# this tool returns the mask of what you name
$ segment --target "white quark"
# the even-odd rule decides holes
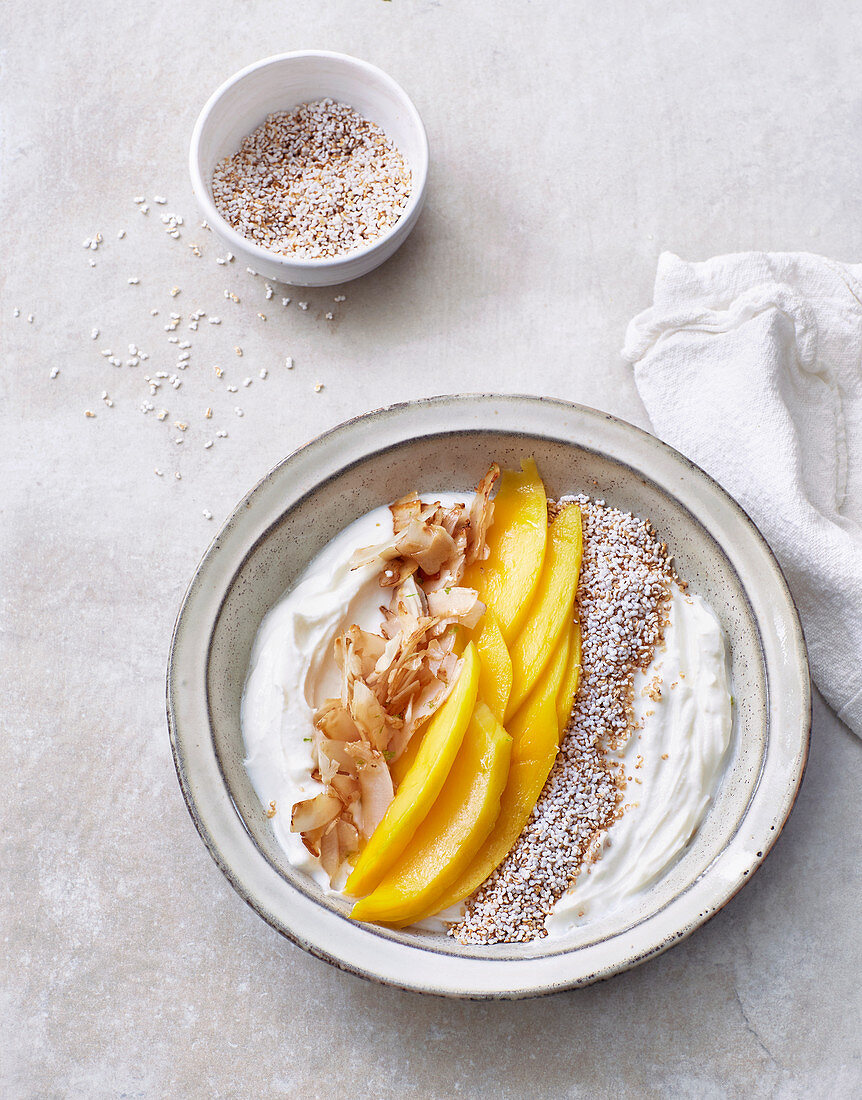
[[[572,889],[559,900],[545,922],[550,935],[558,936],[606,914],[651,886],[681,853],[702,820],[720,779],[731,734],[731,700],[727,648],[721,628],[711,608],[699,597],[685,594],[674,586],[668,627],[648,672],[636,674],[634,689],[635,730],[619,755],[629,779],[624,795],[625,813],[603,836],[597,860],[581,872]]]
[[[384,544],[393,534],[391,511],[385,505],[366,514],[345,528],[314,558],[297,582],[266,615],[256,636],[241,706],[241,720],[248,774],[263,807],[276,803],[271,823],[276,837],[292,865],[312,876],[321,885],[328,888],[328,876],[305,848],[299,835],[290,831],[292,805],[324,790],[312,777],[311,739],[313,732],[312,712],[326,700],[340,694],[340,677],[333,655],[333,642],[338,633],[353,625],[378,633],[382,622],[380,606],[388,602],[390,593],[378,586],[378,568],[374,563],[352,570],[349,563],[354,550]],[[472,494],[423,494],[423,500],[440,501],[446,507],[472,500]]]

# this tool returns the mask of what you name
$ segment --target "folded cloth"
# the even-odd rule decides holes
[[[801,615],[813,679],[835,712],[859,737],[862,732],[862,264],[848,265],[807,253],[741,253],[690,264],[667,252],[659,258],[653,306],[630,321],[623,356],[633,364],[635,381],[656,433],[707,471],[743,506],[767,539],[783,569]]]

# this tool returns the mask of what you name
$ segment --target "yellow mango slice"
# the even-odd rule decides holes
[[[401,855],[438,796],[462,742],[476,703],[479,674],[479,662],[476,648],[471,641],[465,648],[461,672],[448,697],[429,722],[414,759],[385,814],[358,858],[343,890],[357,897],[366,894],[374,889]]]
[[[577,692],[580,678],[580,666],[582,653],[580,624],[576,620],[572,625],[570,633],[569,648],[566,673],[561,684],[557,699],[557,714],[560,736],[564,733],[570,718],[575,696]]]
[[[498,620],[491,609],[487,608],[478,626],[474,632],[476,645],[480,661],[480,668],[478,696],[489,708],[498,722],[502,722],[512,684],[512,663]]]
[[[500,812],[500,800],[509,772],[512,739],[484,703],[478,702],[462,744],[437,800],[414,834],[400,859],[371,894],[356,903],[351,913],[354,920],[407,924],[427,909],[429,901],[459,877],[487,838]]]
[[[422,912],[413,916],[416,920],[440,911],[470,895],[484,882],[508,854],[526,824],[546,781],[558,751],[558,730],[556,701],[566,669],[570,635],[567,630],[559,640],[547,668],[528,699],[515,716],[508,729],[512,739],[512,755],[508,778],[501,800],[500,813],[487,839],[467,868],[455,882],[431,900]]]
[[[570,615],[577,589],[583,546],[582,524],[580,510],[576,505],[571,505],[558,515],[549,530],[547,551],[539,583],[525,625],[511,649],[513,681],[506,714],[507,720],[518,708],[527,696],[547,663]]]
[[[507,470],[502,474],[498,491],[494,499],[494,517],[486,539],[490,555],[484,561],[476,562],[467,570],[463,584],[476,589],[482,602],[493,611],[507,645],[515,638],[523,623],[542,571],[547,537],[547,501],[544,486],[531,457],[522,463],[522,472]]]

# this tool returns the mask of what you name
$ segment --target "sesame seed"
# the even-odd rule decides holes
[[[121,239],[120,240],[124,239],[126,235],[126,230],[122,229],[118,231],[117,235],[117,239]]]
[[[204,445],[204,449],[209,449],[213,447],[213,440],[209,439],[211,440],[206,441]]]
[[[213,518],[213,514],[208,509],[204,509],[202,513],[205,519],[210,520]]]
[[[129,277],[127,281],[129,285],[139,285],[140,281],[139,277]]]
[[[165,197],[157,195],[153,197],[153,202],[160,205],[164,205],[167,201]]]
[[[282,306],[285,307],[289,305],[291,301],[291,297],[283,297],[281,301],[282,301]]]
[[[294,362],[292,357],[288,356],[285,361],[285,365],[286,369],[290,370],[294,369]]]
[[[216,432],[216,438],[227,438],[229,433],[225,430],[220,430]]]
[[[55,366],[51,369],[50,374],[50,379],[55,379],[60,374],[59,368]]]
[[[156,476],[161,477],[163,476],[163,472],[159,469],[158,468],[154,468],[154,472]]]
[[[182,476],[180,472],[176,471],[174,475],[175,479],[177,480],[181,480]]]
[[[238,387],[232,384],[227,386],[227,388],[228,392],[233,393],[239,392],[238,391]]]
[[[221,325],[221,319],[216,316],[210,316],[208,319],[208,323],[214,325]]]
[[[204,413],[204,419],[212,419],[212,407],[207,407]]]
[[[145,196],[136,196],[133,200],[134,203],[139,205],[145,202]]]
[[[266,315],[260,312],[258,312],[257,317],[263,321],[266,321]]]
[[[260,379],[266,379],[268,375],[268,371],[265,367],[260,369],[259,374]]]
[[[93,418],[97,415],[94,412],[88,409],[89,410],[85,410],[85,417],[89,418]]]
[[[235,346],[234,349],[235,353],[238,357],[242,357],[243,353],[242,348],[238,346]]]
[[[318,393],[322,392],[325,387],[323,382],[319,382],[314,385],[314,393]]]
[[[31,324],[33,323],[35,319],[34,314],[30,313],[27,317],[27,322]]]
[[[245,416],[243,411],[240,407],[235,407],[234,410],[235,414],[239,417]]]

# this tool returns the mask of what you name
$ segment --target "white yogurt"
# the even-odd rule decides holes
[[[597,859],[555,907],[545,923],[550,935],[558,936],[607,913],[650,886],[681,853],[701,821],[720,777],[731,731],[731,704],[726,643],[715,615],[702,599],[674,590],[669,625],[649,672],[636,676],[634,708],[638,728],[620,754],[631,780],[625,793],[626,813],[604,836]],[[392,537],[392,519],[388,507],[379,508],[358,519],[333,539],[310,564],[295,585],[265,616],[255,640],[241,711],[248,775],[264,808],[275,802],[272,830],[291,863],[328,889],[328,877],[290,828],[291,806],[323,790],[311,777],[312,710],[340,692],[340,677],[332,654],[335,636],[352,624],[378,632],[382,621],[380,608],[389,595],[379,588],[375,563],[352,570],[348,564],[355,549],[378,545]],[[422,924],[436,930],[461,917],[462,905]],[[427,494],[447,506],[470,499],[469,495]],[[662,697],[655,701],[643,692],[659,676]]]
[[[609,912],[651,886],[683,851],[702,820],[721,776],[731,733],[731,700],[727,648],[721,628],[711,608],[700,598],[674,589],[669,624],[649,671],[636,674],[634,708],[637,728],[619,754],[630,780],[624,794],[625,814],[605,833],[596,861],[580,874],[572,889],[559,900],[545,922],[550,935],[558,936]],[[655,681],[662,695],[654,700],[647,692]]]
[[[276,838],[292,865],[313,877],[320,884],[328,887],[328,876],[305,848],[299,835],[290,831],[291,806],[322,791],[322,785],[310,777],[314,766],[311,753],[312,712],[326,700],[340,694],[340,676],[332,654],[335,636],[353,624],[378,633],[382,622],[381,605],[389,602],[389,593],[378,585],[378,566],[374,563],[352,570],[349,563],[354,550],[384,544],[393,534],[391,511],[385,505],[366,514],[345,528],[314,558],[297,582],[266,615],[256,636],[241,706],[241,722],[246,754],[245,764],[253,786],[264,808],[274,801],[276,811],[271,822]],[[471,501],[472,494],[422,494],[425,500],[438,500],[446,507]]]

